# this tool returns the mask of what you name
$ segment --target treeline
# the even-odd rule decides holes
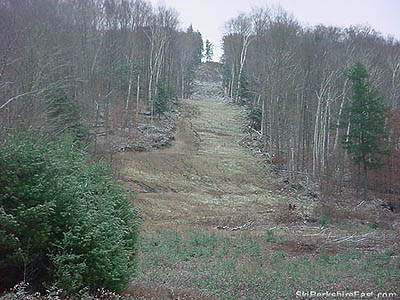
[[[9,130],[22,122],[26,127],[39,128],[53,135],[58,135],[67,130],[72,130],[83,136],[88,134],[94,128],[104,128],[106,136],[112,129],[128,128],[136,125],[139,114],[144,113],[155,117],[167,109],[171,99],[189,97],[195,69],[201,61],[203,46],[202,36],[191,27],[184,31],[180,30],[177,11],[161,6],[154,9],[149,2],[138,0],[0,0],[0,131]]]
[[[390,134],[385,143],[392,155],[386,157],[385,167],[375,171],[369,180],[369,186],[382,192],[400,192],[398,176],[400,170],[399,133],[397,129],[399,124],[400,88],[400,42],[392,38],[386,38],[371,28],[358,26],[347,28],[326,27],[321,25],[311,28],[302,27],[291,15],[282,10],[273,10],[268,9],[254,9],[251,13],[241,14],[227,23],[223,44],[224,83],[226,94],[239,103],[246,103],[250,105],[250,116],[253,120],[253,127],[260,132],[265,152],[269,153],[273,162],[288,171],[290,179],[300,176],[312,177],[318,180],[327,180],[329,184],[321,185],[327,188],[335,183],[343,185],[344,181],[353,180],[356,184],[359,180],[361,171],[351,166],[350,160],[341,146],[341,139],[346,133],[346,129],[339,126],[346,106],[352,97],[351,84],[346,72],[352,65],[359,61],[367,67],[371,82],[391,112],[388,122],[390,126]]]
[[[132,207],[131,199],[114,180],[109,165],[86,154],[84,142],[101,133],[107,137],[113,131],[137,126],[140,114],[149,119],[158,118],[177,98],[190,96],[195,69],[201,62],[203,46],[201,34],[190,26],[186,31],[179,30],[179,20],[176,11],[162,6],[154,8],[147,2],[140,0],[0,0],[0,291],[21,282],[17,287],[24,288],[28,282],[33,290],[40,290],[56,297],[70,296],[85,292],[94,293],[101,288],[120,293],[135,274],[139,216],[138,211]]]

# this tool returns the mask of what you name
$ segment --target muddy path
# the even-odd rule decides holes
[[[176,140],[170,148],[149,152],[132,152],[119,154],[123,165],[122,178],[126,189],[138,193],[134,205],[140,207],[144,218],[144,226],[177,226],[198,224],[204,226],[226,225],[237,226],[250,219],[258,224],[265,223],[270,216],[266,213],[282,202],[275,190],[279,188],[279,179],[267,174],[264,163],[238,144],[243,134],[239,121],[236,117],[242,109],[220,101],[204,100],[184,100],[181,119],[176,130]]]

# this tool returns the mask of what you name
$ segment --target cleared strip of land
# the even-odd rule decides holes
[[[262,161],[254,156],[246,149],[239,145],[239,141],[244,134],[240,127],[240,122],[236,117],[242,109],[220,101],[204,100],[186,100],[183,104],[183,116],[177,127],[176,140],[172,147],[152,152],[134,153],[127,153],[121,154],[124,167],[122,171],[124,181],[129,189],[138,193],[135,205],[140,207],[144,215],[145,224],[181,225],[205,222],[218,223],[220,217],[239,218],[238,224],[247,217],[273,209],[273,205],[285,205],[275,191],[280,185],[281,180],[274,176],[268,176]]]
[[[326,292],[347,291],[400,293],[399,245],[398,234],[391,230],[377,229],[365,222],[361,224],[348,222],[334,225],[329,224],[329,217],[306,222],[317,202],[270,172],[264,161],[238,144],[244,134],[241,129],[241,120],[237,117],[242,108],[221,101],[205,100],[185,100],[182,105],[182,115],[176,131],[176,139],[172,147],[151,152],[126,152],[118,155],[122,163],[121,176],[127,189],[135,193],[134,205],[141,208],[144,220],[138,260],[138,274],[126,292],[138,299],[296,299],[296,292]],[[288,212],[288,203],[297,203],[297,211]]]

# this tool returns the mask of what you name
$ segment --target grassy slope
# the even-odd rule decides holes
[[[293,299],[296,291],[332,291],[397,292],[400,297],[400,261],[394,241],[398,241],[394,232],[375,229],[370,226],[350,224],[322,229],[319,223],[303,225],[302,220],[316,204],[315,199],[310,199],[288,189],[281,179],[269,174],[260,159],[255,157],[237,143],[241,137],[240,122],[234,118],[241,109],[218,101],[192,100],[185,101],[182,120],[177,129],[176,142],[171,148],[152,152],[140,153],[124,153],[119,157],[123,163],[122,175],[127,188],[138,193],[135,205],[141,207],[144,218],[138,276],[127,291],[141,299],[163,299],[177,297],[184,299]],[[216,226],[238,227],[251,221],[249,230],[217,230]],[[286,210],[287,204],[293,201],[298,204],[298,210],[291,215]]]

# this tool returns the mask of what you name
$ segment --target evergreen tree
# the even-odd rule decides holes
[[[81,114],[80,110],[76,102],[72,101],[67,95],[66,91],[61,88],[56,88],[48,93],[47,97],[48,115],[48,126],[53,133],[53,134],[58,135],[66,131],[70,131],[74,132],[79,139],[82,139],[88,135],[89,133],[88,127],[84,125]]]
[[[157,92],[157,96],[155,104],[155,114],[158,114],[159,118],[160,116],[160,115],[168,110],[168,105],[167,107],[168,99],[168,93],[167,89],[163,80],[160,80],[159,84],[158,82]]]
[[[204,48],[203,45],[203,39],[201,34],[198,30],[195,34],[196,36],[196,40],[195,53],[193,57],[193,62],[198,65],[197,66],[201,64],[201,61],[203,57]]]
[[[207,38],[205,45],[205,57],[206,61],[212,61],[213,53],[214,55],[213,50],[213,46],[209,40]]]
[[[251,96],[250,90],[249,87],[249,82],[247,78],[247,76],[245,72],[243,72],[241,77],[240,80],[239,86],[238,93],[239,100],[249,100]]]
[[[196,72],[197,69],[201,63],[203,56],[203,41],[201,33],[198,31],[195,32],[189,31],[190,27],[187,32],[188,36],[188,40],[190,40],[191,48],[188,52],[188,60],[185,66],[185,89],[184,87],[186,97],[190,97],[192,93],[192,88],[194,84]]]
[[[352,157],[354,164],[362,167],[363,173],[363,177],[364,199],[366,199],[368,188],[368,170],[380,167],[381,165],[380,161],[382,156],[388,154],[383,148],[383,141],[388,135],[386,123],[387,117],[387,109],[382,102],[382,98],[377,96],[377,90],[371,86],[368,73],[365,66],[358,61],[354,66],[349,69],[347,75],[352,84],[352,100],[345,108],[342,126],[346,128],[349,126],[349,130],[344,136],[343,143],[344,147]]]
[[[258,105],[251,105],[248,107],[247,114],[247,118],[250,127],[256,130],[260,130],[261,129],[262,113],[262,107],[259,103]]]
[[[54,284],[68,293],[77,293],[87,286],[91,291],[101,288],[121,293],[136,270],[135,258],[139,216],[137,210],[132,207],[129,199],[112,177],[110,168],[105,162],[99,161],[88,163],[89,157],[70,134],[63,135],[58,142],[49,141],[44,136],[25,131],[18,131],[0,143],[0,290],[11,287],[22,280],[29,282],[34,289],[42,290]]]

